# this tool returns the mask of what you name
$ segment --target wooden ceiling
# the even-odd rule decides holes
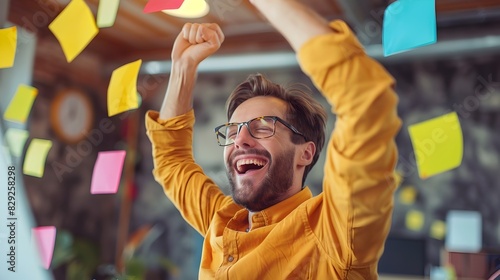
[[[170,16],[161,12],[145,14],[143,10],[147,0],[121,0],[115,24],[111,27],[100,29],[99,33],[86,48],[82,54],[73,61],[71,68],[66,62],[56,39],[48,28],[49,24],[64,8],[71,0],[10,0],[8,20],[37,34],[38,42],[35,76],[50,79],[46,74],[54,71],[59,75],[66,75],[85,76],[82,71],[91,71],[86,75],[94,75],[96,66],[107,68],[124,64],[137,59],[150,60],[168,60],[174,39],[186,21],[203,22],[217,22],[226,34],[226,40],[219,53],[232,53],[255,52],[278,50],[291,50],[286,42],[263,18],[247,0],[208,0],[211,9],[209,14],[202,18],[189,20]],[[328,19],[340,18],[346,20],[355,30],[362,29],[367,21],[381,22],[383,11],[392,1],[386,0],[302,0]],[[448,26],[451,18],[451,26],[477,25],[499,20],[500,0],[436,0],[439,27],[439,19]],[[96,16],[99,0],[84,0]],[[381,38],[375,38],[375,43]]]

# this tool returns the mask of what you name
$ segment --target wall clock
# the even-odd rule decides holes
[[[72,88],[59,91],[56,95],[51,105],[50,118],[52,127],[53,127],[56,134],[62,141],[68,144],[74,144],[84,139],[86,134],[93,128],[94,112],[92,103],[90,97],[84,92],[78,89]]]

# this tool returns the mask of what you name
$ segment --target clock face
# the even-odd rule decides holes
[[[54,100],[51,110],[51,121],[56,133],[64,142],[73,143],[77,142],[85,138],[86,133],[88,133],[92,127],[93,123],[93,114],[92,105],[88,96],[79,90],[71,89],[69,90],[65,90],[59,93]]]

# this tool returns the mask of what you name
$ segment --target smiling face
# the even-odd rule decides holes
[[[224,157],[234,201],[252,211],[259,211],[269,207],[293,195],[301,189],[301,180],[304,167],[297,158],[301,153],[301,145],[293,144],[291,140],[292,131],[277,121],[275,135],[269,138],[261,139],[256,139],[251,136],[246,126],[242,127],[234,143],[224,148]],[[260,96],[248,99],[236,108],[229,122],[243,122],[261,116],[277,116],[286,120],[286,101],[273,97]]]

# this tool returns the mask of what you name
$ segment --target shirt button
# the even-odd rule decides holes
[[[231,262],[235,259],[234,258],[233,256],[228,256],[228,261]]]

